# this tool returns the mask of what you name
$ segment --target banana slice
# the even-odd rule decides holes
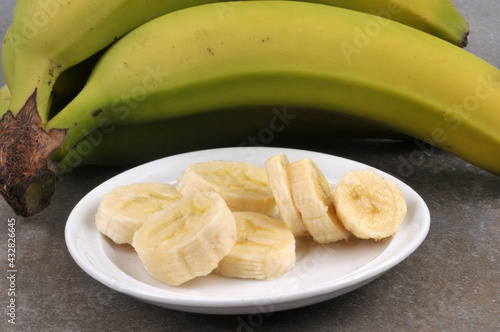
[[[295,239],[291,231],[288,226],[279,220],[254,212],[233,212],[236,220],[237,236],[236,243],[232,250],[220,262],[214,273],[222,276],[229,277],[254,279],[263,280],[270,280],[275,279],[292,269],[295,264]]]
[[[183,197],[173,186],[167,184],[157,183],[139,183],[137,184],[127,185],[116,188],[104,196],[100,203],[95,217],[96,225],[99,231],[111,239],[118,244],[131,244],[134,234],[142,225],[150,215],[161,210],[173,202],[178,200]]]
[[[160,281],[169,285],[177,286],[196,277],[208,275],[218,264],[220,260],[230,252],[236,241],[236,225],[235,218],[223,199],[217,194],[213,192],[204,192],[186,196],[180,200],[171,204],[163,210],[151,216],[137,232],[134,236],[132,244],[150,275]]]
[[[399,188],[392,180],[383,178],[372,169],[351,171],[344,175],[339,181],[336,187],[333,197],[339,219],[342,221],[343,225],[357,237],[364,239],[380,239],[388,237],[394,234],[400,227],[407,212],[406,202],[403,194]]]
[[[289,164],[286,170],[292,191],[293,201],[297,209],[301,214],[303,222],[314,240],[319,243],[329,243],[347,239],[350,235],[337,217],[332,198],[333,192],[333,187],[326,179],[315,163],[310,158],[305,158]]]
[[[269,181],[281,219],[289,226],[293,234],[297,237],[310,235],[309,234],[306,227],[303,222],[300,214],[294,205],[290,185],[288,178],[286,169],[289,164],[289,161],[285,154],[281,153],[269,159],[265,163],[265,169],[267,173]]]
[[[193,164],[187,167],[178,183],[176,188],[181,194],[186,195],[198,192],[211,191],[216,192],[222,196],[232,211],[245,211],[256,212],[271,216],[274,214],[276,207],[272,191],[271,191],[265,169],[248,162],[224,161],[210,161]]]

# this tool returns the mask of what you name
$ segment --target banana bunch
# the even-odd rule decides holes
[[[243,114],[252,120],[254,112],[279,117],[268,110],[274,107],[288,107],[301,110],[306,118],[334,114],[364,121],[429,142],[493,173],[500,174],[500,135],[497,130],[500,120],[496,109],[500,103],[500,70],[464,50],[468,28],[465,21],[448,0],[415,2],[399,0],[349,1],[245,1],[209,3],[205,1],[108,1],[97,3],[23,0],[17,3],[12,27],[3,46],[12,51],[1,52],[10,99],[8,110],[2,110],[0,137],[2,156],[0,160],[0,192],[18,214],[28,216],[43,210],[49,203],[55,188],[57,176],[75,165],[117,154],[131,156],[131,152],[171,153],[187,135],[180,129],[206,115],[215,123],[218,114]],[[58,80],[72,70],[91,74],[82,89],[80,79],[56,89]],[[128,133],[149,137],[126,149],[120,139]],[[78,70],[78,65],[100,52],[97,64]],[[279,129],[290,125],[301,128],[301,123],[280,114],[285,121]],[[52,100],[65,100],[68,96],[69,102],[51,106]],[[335,135],[327,124],[321,127],[326,134]],[[234,126],[228,136],[236,139]]]
[[[132,244],[146,269],[157,280],[173,286],[177,286],[195,278],[213,273],[225,277],[264,280],[270,280],[278,278],[293,268],[296,260],[295,238],[310,236],[317,243],[326,244],[349,239],[352,234],[358,238],[380,240],[394,235],[402,224],[407,212],[406,202],[403,193],[392,180],[384,178],[371,169],[351,170],[338,181],[336,189],[325,177],[313,160],[306,158],[289,163],[287,157],[282,153],[267,160],[264,169],[248,162],[222,161],[211,161],[189,165],[175,186],[158,183],[139,183],[121,186],[104,195],[99,205],[95,218],[96,225],[99,231],[118,244]],[[274,212],[275,203],[279,210]]]

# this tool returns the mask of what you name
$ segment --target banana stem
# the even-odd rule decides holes
[[[19,112],[15,116],[10,110],[5,113],[0,120],[0,140],[2,144],[0,155],[0,193],[17,214],[26,217],[39,212],[49,205],[51,197],[55,189],[56,177],[56,172],[49,157],[53,150],[61,145],[66,135],[66,131],[57,129],[47,132],[40,126],[41,120],[36,107],[37,94],[36,90]]]

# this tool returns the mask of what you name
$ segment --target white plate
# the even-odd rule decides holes
[[[91,276],[110,288],[146,302],[173,309],[192,312],[214,314],[251,314],[285,310],[313,304],[339,296],[362,286],[373,280],[408,257],[424,241],[430,226],[430,216],[427,206],[418,194],[402,182],[386,173],[376,170],[382,176],[392,178],[401,189],[407,202],[408,213],[400,229],[392,238],[380,241],[355,240],[327,245],[318,245],[309,240],[297,241],[297,259],[295,267],[281,278],[271,281],[261,281],[225,278],[213,275],[198,278],[177,287],[171,287],[157,281],[147,274],[132,246],[115,244],[100,233],[95,226],[94,216],[102,196],[117,186],[140,182],[161,182],[175,184],[188,164],[212,160],[243,160],[252,162],[263,167],[267,159],[283,151],[291,161],[307,157],[315,161],[328,180],[335,185],[339,178],[351,170],[370,167],[363,164],[326,154],[300,150],[277,148],[244,147],[207,150],[168,157],[136,167],[114,177],[95,188],[78,203],[70,215],[66,225],[65,238],[70,253],[78,265]]]

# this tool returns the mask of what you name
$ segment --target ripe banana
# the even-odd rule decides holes
[[[260,139],[263,130],[277,124],[274,119],[287,115],[293,117],[293,122],[280,122],[273,132],[273,143],[284,147],[293,145],[297,138],[314,140],[327,138],[325,133],[332,131],[327,137],[352,138],[376,138],[406,140],[410,137],[397,132],[362,120],[349,118],[344,116],[311,110],[266,108],[254,108],[250,109],[234,109],[152,123],[127,126],[112,126],[106,129],[97,129],[87,135],[71,148],[57,165],[57,173],[61,175],[81,165],[134,166],[169,155],[181,153],[185,151],[252,144],[267,144],[268,138]],[[5,86],[0,89],[0,117],[7,112],[10,99],[9,87]],[[63,99],[50,107],[52,113],[64,107],[65,103]],[[177,137],[184,137],[182,147],[175,141]],[[66,75],[64,71],[59,79]]]
[[[29,98],[36,91],[36,110],[43,124],[48,118],[51,90],[60,73],[98,52],[131,30],[152,19],[161,15],[188,7],[205,4],[212,2],[204,0],[179,1],[122,0],[98,2],[53,0],[49,1],[23,0],[17,3],[15,9],[12,30],[16,60],[13,64],[13,86],[9,85],[14,94],[10,108],[14,115],[18,114]],[[449,0],[422,0],[417,4],[410,0],[376,0],[370,1],[319,0],[311,2],[348,8],[378,15],[408,24],[438,36],[458,45],[464,46],[468,30],[467,22],[456,10]],[[226,12],[231,12],[240,3],[236,2],[231,4],[219,3],[214,8],[222,20]]]
[[[350,171],[340,179],[335,189],[333,196],[333,200],[336,208],[337,214],[343,225],[358,238],[379,240],[393,235],[399,228],[402,223],[407,212],[407,208],[404,196],[401,191],[392,180],[386,179],[379,175],[372,169],[362,170]]]
[[[500,70],[467,52],[444,41],[390,20],[340,8],[290,1],[240,2],[221,19],[218,4],[203,5],[171,13],[141,26],[113,45],[100,60],[84,88],[74,100],[43,126],[46,134],[36,132],[33,136],[47,146],[37,158],[26,158],[15,165],[24,172],[12,174],[8,182],[5,172],[0,175],[4,189],[2,193],[18,213],[33,214],[41,210],[52,193],[55,179],[52,161],[60,161],[72,147],[97,128],[111,123],[115,126],[144,124],[224,109],[251,106],[285,105],[297,107],[320,109],[363,119],[389,127],[428,141],[494,173],[500,174],[500,157],[497,152],[500,142],[498,130],[500,120],[496,110],[500,102]],[[11,115],[3,119],[5,128],[15,122]],[[26,143],[22,149],[33,155],[38,152]],[[41,160],[26,172],[27,160]],[[13,150],[6,135],[6,151]],[[33,107],[35,103],[32,97],[27,105]],[[22,174],[35,174],[26,179]],[[11,168],[4,162],[3,170]],[[455,88],[448,88],[451,81]]]
[[[293,201],[290,182],[288,181],[287,169],[289,162],[285,154],[282,153],[271,158],[265,162],[265,169],[268,176],[270,186],[278,208],[280,217],[296,237],[304,236],[309,234],[300,214]]]
[[[170,14],[146,24],[124,38],[104,55],[85,88],[73,101],[47,124],[46,129],[68,130],[61,154],[106,120],[118,125],[146,123],[218,109],[227,109],[243,105],[294,105],[336,111],[385,125],[429,141],[490,171],[497,172],[499,163],[494,161],[499,140],[496,129],[498,120],[495,110],[499,103],[500,70],[467,52],[417,31],[389,21],[366,49],[354,54],[347,52],[358,35],[354,29],[373,22],[372,16],[336,8],[310,4],[266,1],[266,3],[241,3],[221,21],[213,5],[200,6]],[[284,14],[276,16],[277,23],[267,24],[259,32],[253,26],[264,22],[257,14],[278,11],[275,7],[292,12],[303,6],[307,14],[288,23],[279,21]],[[241,35],[237,36],[229,31],[242,19]],[[141,52],[129,52],[139,44],[144,46]],[[470,149],[481,139],[483,149]],[[203,15],[203,24],[190,24]],[[178,26],[193,25],[180,33]],[[249,48],[253,50],[251,55],[241,56]],[[282,26],[305,27],[285,30]],[[454,89],[448,89],[449,82],[454,82]],[[385,65],[373,66],[374,61]],[[324,15],[316,13],[325,9]],[[318,19],[317,23],[307,22]],[[175,32],[159,33],[166,30]],[[353,98],[362,95],[366,98]]]
[[[231,250],[219,263],[213,272],[218,275],[226,277],[266,280],[272,280],[280,277],[294,267],[296,258],[295,247],[295,239],[290,229],[282,222],[276,219],[254,212],[233,212],[236,222],[237,238],[235,245]]]
[[[248,162],[224,161],[210,161],[189,165],[185,170],[178,182],[176,188],[182,195],[187,195],[199,192],[214,191],[223,197],[231,211],[245,211],[256,212],[270,216],[274,214],[275,210],[275,203],[272,191],[270,189],[266,171],[262,168]]]
[[[372,1],[362,0],[337,0],[334,5],[345,8],[373,14],[399,22],[423,31],[441,38],[461,47],[465,47],[468,43],[467,38],[469,34],[469,27],[467,22],[461,14],[456,9],[450,0],[439,1],[433,0],[392,0],[386,1],[376,0]]]
[[[132,244],[144,265],[145,269],[156,279],[169,285],[176,286],[188,281],[196,277],[207,275],[215,269],[222,258],[228,254],[235,245],[237,235],[235,218],[224,201],[218,194],[211,192],[205,192],[186,196],[168,206],[160,212],[153,214],[134,235]]]
[[[184,197],[172,186],[167,184],[157,183],[140,183],[117,187],[103,197],[96,213],[96,225],[99,231],[118,244],[131,244],[135,233],[145,222],[149,216],[156,212],[160,211],[173,202],[178,200]]]
[[[304,224],[310,234],[316,242],[324,244],[348,239],[350,234],[345,228],[337,216],[335,207],[333,203],[333,186],[326,179],[314,161],[308,158],[305,158],[289,164],[286,169],[291,190],[293,201],[295,206],[300,213]]]

